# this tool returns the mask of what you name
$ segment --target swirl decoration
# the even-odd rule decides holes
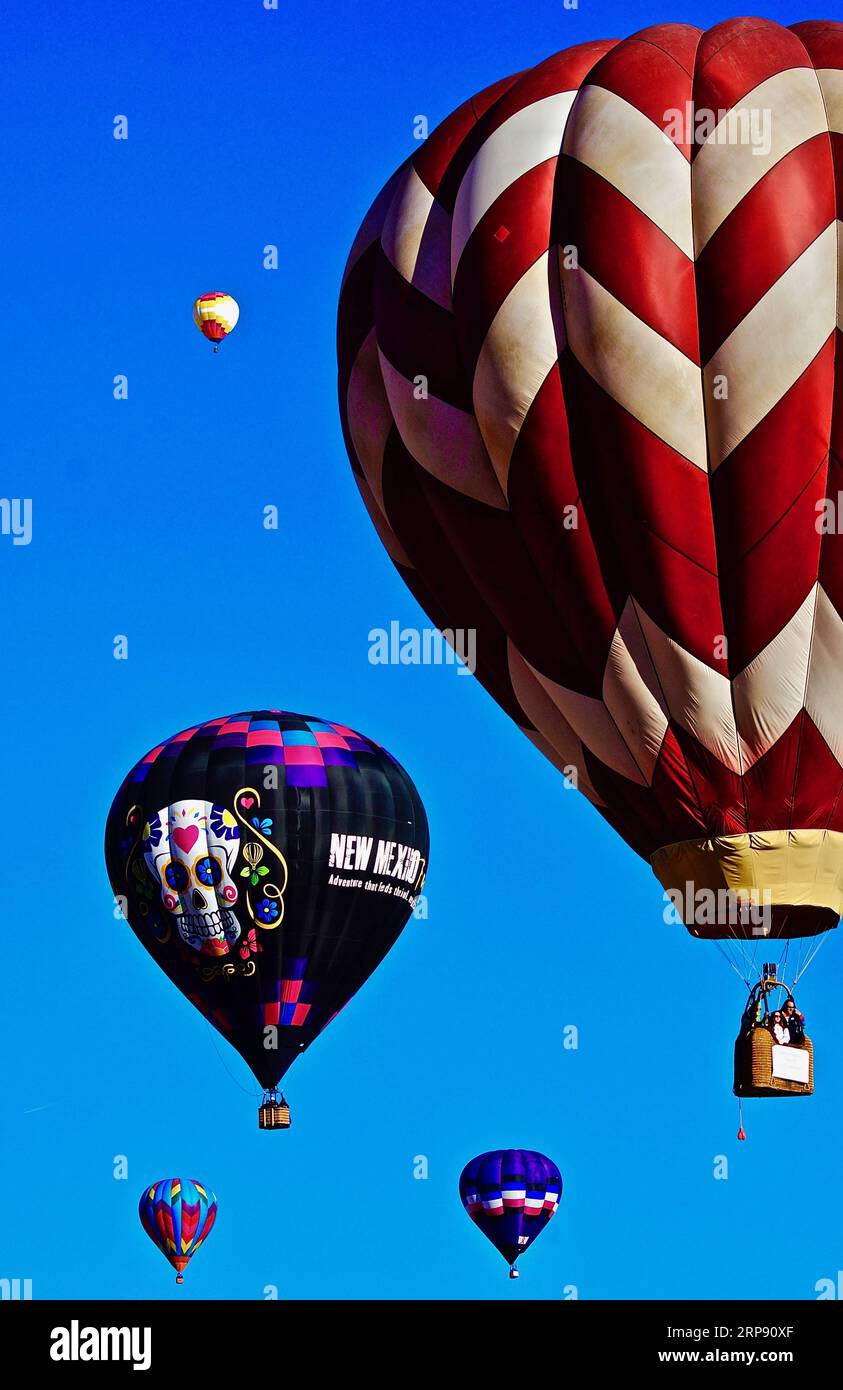
[[[254,975],[256,970],[255,962],[250,960],[246,962],[227,962],[221,965],[212,965],[204,966],[196,962],[199,976],[203,982],[208,982],[218,977],[231,978],[238,974],[247,977]]]
[[[246,861],[254,871],[263,858],[265,849],[278,860],[281,872],[280,885],[268,880],[259,885],[261,896],[278,904],[278,918],[272,922],[260,921],[255,915],[250,888],[246,888],[246,902],[249,914],[256,926],[262,930],[274,930],[283,923],[285,906],[283,897],[288,881],[288,868],[284,856],[260,830],[246,816],[240,804],[243,797],[250,797],[254,806],[259,810],[261,805],[260,795],[255,788],[244,787],[235,794],[233,807],[235,815],[252,839],[244,844],[243,854]],[[245,809],[250,811],[251,805]]]

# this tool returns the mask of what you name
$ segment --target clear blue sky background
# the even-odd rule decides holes
[[[34,539],[27,549],[0,537],[3,923],[0,1276],[33,1279],[35,1297],[260,1298],[274,1284],[282,1297],[560,1298],[569,1284],[584,1298],[813,1297],[815,1282],[843,1267],[839,1158],[843,1134],[838,938],[828,941],[800,995],[818,1046],[815,1098],[747,1107],[748,1144],[739,1144],[729,1068],[743,990],[714,949],[663,923],[660,891],[650,873],[522,737],[477,684],[449,669],[375,668],[366,661],[369,628],[424,620],[383,552],[359,500],[342,447],[335,400],[334,311],[345,256],[368,202],[411,147],[414,116],[437,123],[471,92],[566,45],[678,17],[707,25],[729,15],[722,5],[517,3],[291,4],[267,14],[259,0],[12,2],[5,9],[0,124],[3,134],[3,495],[34,499]],[[307,711],[356,726],[386,744],[413,774],[428,808],[433,843],[427,922],[412,922],[381,970],[289,1076],[295,1126],[287,1136],[258,1134],[250,1073],[155,968],[113,909],[101,851],[104,818],[124,771],[163,736],[213,715],[267,705]],[[519,1285],[461,1210],[456,1181],[467,1158],[495,1146],[538,1147],[558,1161],[567,1186],[559,1214],[525,1260]],[[136,1220],[138,1192],[154,1178],[181,1172],[200,1177],[219,1195],[218,1226],[181,1289]],[[237,332],[215,358],[191,322],[193,297],[215,287],[235,294],[243,312]],[[770,14],[790,23],[813,8],[796,2]],[[264,244],[279,244],[280,270],[262,269]],[[651,1010],[625,1045],[635,1000]],[[129,375],[129,400],[112,400],[114,374]],[[261,528],[267,502],[280,509],[278,533]],[[115,114],[129,116],[128,142],[111,138]],[[580,1050],[563,1050],[564,1025],[580,1028]],[[129,661],[112,659],[114,635],[128,635]],[[429,1179],[413,1179],[414,1156],[427,1155]],[[718,1154],[729,1157],[728,1181],[712,1178]],[[112,1177],[115,1155],[127,1156],[128,1181]]]

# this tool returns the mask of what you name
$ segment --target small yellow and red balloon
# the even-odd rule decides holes
[[[193,315],[196,325],[207,339],[213,343],[215,352],[217,352],[221,341],[233,330],[239,319],[239,306],[234,298],[224,292],[214,291],[201,296],[194,302]]]

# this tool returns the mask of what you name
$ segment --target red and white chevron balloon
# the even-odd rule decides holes
[[[774,937],[810,936],[835,924],[843,906],[843,526],[843,24],[814,22],[787,27],[743,17],[704,31],[685,25],[659,25],[624,40],[580,44],[493,85],[458,108],[391,178],[370,209],[349,256],[339,313],[340,400],[347,445],[360,490],[386,548],[418,600],[441,628],[477,630],[477,675],[549,760],[575,773],[579,788],[672,890],[689,883],[768,894]],[[734,926],[688,922],[695,935],[733,936]]]

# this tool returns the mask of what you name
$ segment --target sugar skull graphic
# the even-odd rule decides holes
[[[147,865],[160,886],[163,907],[176,918],[180,938],[195,950],[210,955],[225,955],[240,935],[240,928],[230,908],[237,900],[238,892],[232,874],[240,846],[240,831],[232,813],[220,805],[202,800],[184,800],[163,808],[151,817],[143,829],[142,850]]]

